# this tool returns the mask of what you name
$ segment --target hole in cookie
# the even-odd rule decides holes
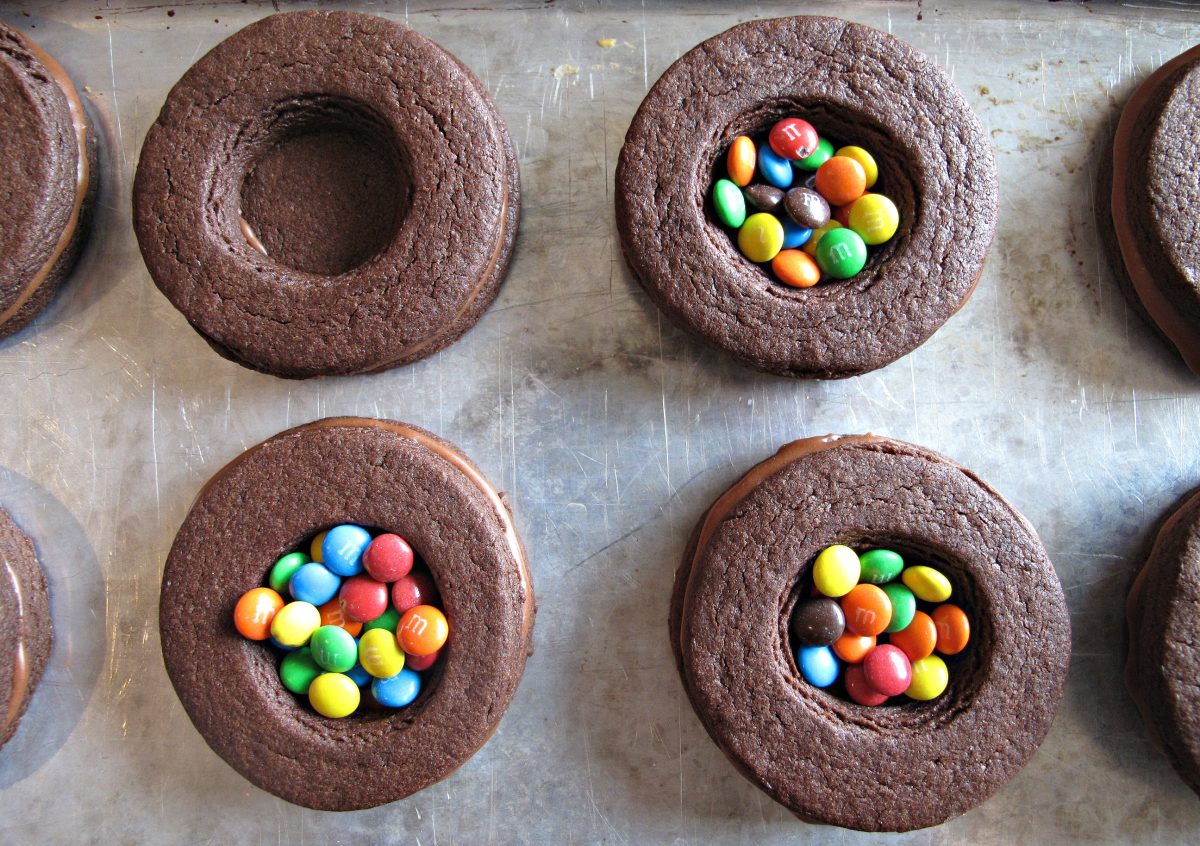
[[[866,667],[861,655],[881,645],[891,646],[892,635],[884,631],[874,636],[874,642],[853,643],[856,636],[847,619],[846,632],[849,642],[829,648],[837,664],[837,678],[825,687],[815,686],[799,664],[798,651],[803,645],[792,622],[800,605],[808,601],[835,602],[848,618],[858,603],[825,599],[814,587],[815,559],[808,561],[781,599],[778,656],[799,695],[846,721],[882,729],[928,726],[970,706],[972,691],[981,683],[991,639],[989,613],[969,573],[952,550],[941,549],[916,538],[866,536],[849,534],[830,542],[851,547],[860,557],[873,550],[889,550],[901,556],[905,571],[917,566],[926,566],[945,576],[950,586],[950,597],[941,601],[925,601],[916,597],[917,616],[926,614],[942,623],[945,618],[933,613],[938,606],[955,606],[963,612],[970,628],[966,645],[953,654],[928,646],[934,659],[945,666],[947,680],[944,689],[925,700],[915,699],[903,692],[872,700],[862,674],[849,681],[859,687],[852,693],[848,688],[848,667]],[[907,642],[895,641],[907,655],[919,638],[920,625],[907,634],[919,634]],[[906,585],[898,575],[879,585]],[[864,570],[860,585],[869,583]],[[853,655],[856,645],[861,652]],[[934,625],[927,618],[925,626]]]
[[[323,528],[288,546],[266,570],[260,587],[243,595],[232,617],[239,634],[255,640],[255,654],[251,669],[272,701],[302,723],[318,727],[324,723],[370,722],[385,719],[416,720],[437,686],[449,656],[449,627],[436,579],[418,551],[412,549],[399,533],[347,523]],[[348,551],[339,561],[323,561],[316,551],[330,531],[354,530],[336,544]],[[273,607],[265,624],[254,603],[242,609],[250,594],[265,590]],[[370,560],[363,571],[352,576],[336,574],[352,572],[351,561]],[[322,675],[338,675],[314,689],[315,680]],[[293,613],[282,625],[275,619]],[[319,614],[319,628],[309,617]]]
[[[384,124],[369,108],[351,101],[325,96],[278,104],[275,111],[242,134],[244,173],[239,192],[240,214],[233,220],[246,244],[283,265],[314,275],[334,276],[364,264],[387,247],[402,224],[409,206],[412,185],[406,156]]]
[[[770,292],[780,297],[829,296],[845,288],[844,282],[868,287],[888,261],[904,247],[914,227],[918,208],[917,180],[907,163],[917,161],[916,151],[907,151],[887,129],[859,112],[828,103],[785,98],[776,101],[760,103],[739,115],[707,149],[695,181],[705,193],[699,199],[715,237],[726,244],[729,261],[752,266]],[[766,144],[770,131],[780,120],[796,117],[808,122],[830,146],[829,152],[840,150],[844,146],[856,146],[868,151],[878,170],[876,182],[865,190],[870,194],[882,195],[893,203],[899,220],[894,233],[880,244],[865,244],[865,265],[846,278],[836,278],[817,266],[817,255],[808,255],[812,262],[792,262],[788,280],[782,279],[772,260],[776,253],[766,248],[773,258],[748,257],[739,245],[740,228],[723,223],[714,201],[714,187],[720,179],[729,179],[726,156],[734,139],[745,135],[753,140],[756,151]],[[812,181],[813,172],[792,165],[792,180],[783,193]],[[817,230],[802,244],[783,247],[813,254],[821,232]],[[769,213],[797,230],[782,204]],[[750,185],[769,185],[760,172],[756,160]],[[745,218],[763,211],[745,198]],[[860,218],[852,228],[865,232]],[[839,213],[836,204],[829,205],[835,219]],[[785,237],[803,237],[793,232],[785,231]],[[864,207],[863,218],[871,211]]]

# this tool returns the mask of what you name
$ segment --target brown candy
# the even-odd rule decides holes
[[[793,641],[793,647],[804,646],[827,646],[833,643],[843,634],[845,627],[845,617],[842,609],[836,600],[828,598],[804,599],[797,603],[793,611],[790,622],[790,630]]]
[[[798,225],[810,229],[817,229],[829,221],[831,213],[829,204],[824,197],[816,191],[806,188],[793,188],[787,192],[784,202],[787,213]]]
[[[745,188],[743,192],[748,203],[758,211],[771,212],[778,208],[783,201],[785,196],[782,190],[773,186],[762,184],[756,184]]]

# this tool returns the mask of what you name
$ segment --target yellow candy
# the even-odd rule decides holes
[[[849,225],[852,230],[859,234],[868,245],[879,245],[892,238],[897,230],[899,222],[899,213],[894,203],[888,197],[878,194],[866,194],[854,203],[849,213]]]
[[[861,165],[866,175],[866,182],[865,186],[868,190],[874,185],[878,177],[878,167],[873,157],[863,148],[856,146],[847,146],[837,150],[834,156],[845,156],[853,159]]]
[[[782,247],[784,236],[782,224],[774,215],[767,213],[757,213],[748,217],[738,231],[738,246],[742,253],[751,261],[757,263],[769,262],[779,253]]]
[[[304,645],[321,624],[321,616],[319,610],[309,602],[295,601],[284,606],[277,612],[272,620],[270,630],[271,636],[282,645],[295,648]]]
[[[826,224],[814,230],[808,241],[800,248],[811,256],[815,257],[817,244],[826,233],[834,229],[843,228],[841,223],[831,218]]]
[[[922,701],[932,700],[941,694],[946,688],[948,684],[948,669],[942,658],[936,655],[930,655],[924,658],[912,663],[912,680],[904,695],[915,700]]]
[[[365,632],[359,641],[359,662],[368,673],[377,678],[392,678],[404,668],[405,655],[398,645],[395,634],[386,628],[377,628]]]
[[[949,580],[940,572],[930,567],[924,566],[913,566],[905,569],[901,576],[903,584],[909,588],[919,600],[936,603],[944,602],[950,598],[952,590]]]
[[[328,532],[326,531],[318,534],[313,540],[310,549],[310,557],[313,562],[323,563],[323,550],[322,552],[323,543]]]
[[[816,587],[823,595],[834,598],[843,596],[850,592],[858,583],[861,572],[861,565],[857,554],[845,545],[834,545],[825,549],[818,555],[813,568],[813,580]]]
[[[360,702],[360,692],[357,684],[349,677],[340,673],[323,673],[315,678],[309,687],[308,694],[311,705],[321,715],[331,718],[341,718],[352,714],[357,708]]]

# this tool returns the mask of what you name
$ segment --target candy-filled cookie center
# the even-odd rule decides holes
[[[331,276],[355,269],[385,249],[403,222],[409,204],[411,184],[403,154],[369,111],[346,103],[323,101],[280,111],[255,149],[240,189],[240,232],[250,246],[286,266],[312,274]]]
[[[451,632],[432,573],[403,538],[395,533],[372,531],[354,524],[342,524],[317,534],[298,549],[281,556],[265,577],[266,586],[248,590],[236,603],[232,625],[245,638],[269,643],[276,656],[280,683],[323,717],[341,718],[372,709],[395,709],[410,706],[436,682],[438,660]]]
[[[824,548],[801,581],[788,621],[789,650],[805,683],[864,706],[932,701],[944,695],[956,672],[968,672],[964,662],[972,644],[972,605],[941,568],[916,555],[887,548],[869,547],[857,550],[843,544]]]
[[[726,230],[740,253],[749,261],[761,266],[770,278],[792,288],[810,288],[822,282],[851,279],[863,271],[879,248],[892,240],[902,224],[901,210],[888,192],[886,170],[858,139],[823,135],[815,124],[801,117],[791,116],[770,123],[764,129],[737,134],[715,161],[707,206],[713,221]],[[819,124],[820,114],[809,114]]]

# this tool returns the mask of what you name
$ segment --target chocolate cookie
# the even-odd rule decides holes
[[[797,17],[743,23],[690,50],[666,71],[644,99],[627,134],[616,173],[616,217],[623,250],[629,266],[652,300],[678,325],[751,367],[791,377],[844,378],[879,368],[920,345],[968,299],[978,281],[993,236],[997,211],[997,180],[991,147],[981,125],[947,75],[916,49],[876,29],[831,18]],[[706,210],[705,200],[716,162],[737,135],[754,135],[789,115],[803,117],[829,137],[871,149],[902,221],[895,237],[871,254],[865,269],[848,281],[795,290],[774,282],[768,272],[746,259]]]
[[[455,447],[422,430],[399,422],[338,417],[288,430],[243,453],[205,485],[178,533],[164,571],[160,603],[162,649],[168,674],[190,718],[211,748],[251,782],[291,802],[318,810],[365,809],[400,799],[450,775],[489,739],[516,690],[531,643],[534,601],[524,552],[505,503],[479,472]],[[246,590],[260,586],[275,560],[317,532],[346,521],[398,533],[408,540],[432,572],[453,631],[417,701],[399,712],[369,711],[336,721],[322,717],[282,687],[272,646],[240,637],[232,624],[235,603]]]
[[[869,435],[794,441],[757,466],[718,499],[696,527],[676,577],[670,617],[670,635],[686,690],[708,733],[744,775],[802,819],[864,830],[908,830],[935,825],[980,803],[1007,782],[1033,755],[1049,728],[1063,693],[1070,649],[1069,623],[1061,585],[1031,525],[992,489],[964,468],[925,449]],[[934,700],[866,708],[810,685],[802,679],[788,645],[788,619],[817,554],[834,543],[862,549],[881,545],[933,564],[950,579],[958,601],[974,622],[973,646],[952,673],[948,689]]]
[[[1140,312],[1149,318],[1195,372],[1200,375],[1200,244],[1195,236],[1194,210],[1200,206],[1200,186],[1194,176],[1200,164],[1200,142],[1195,129],[1200,120],[1200,47],[1196,47],[1160,67],[1143,82],[1125,104],[1115,133],[1111,158],[1100,169],[1101,197],[1111,197],[1111,205],[1100,204],[1098,218],[1102,239],[1123,290]]]
[[[32,542],[15,524],[6,510],[0,509],[0,640],[8,654],[0,660],[0,733],[0,747],[12,738],[47,665],[52,650],[53,638],[47,584]]]
[[[520,189],[515,153],[506,127],[482,84],[455,57],[401,24],[353,12],[299,12],[270,16],[229,37],[195,64],[174,87],[144,142],[134,186],[134,222],[142,254],[155,283],[218,353],[244,366],[290,378],[378,371],[419,360],[452,343],[476,322],[499,293],[519,225]]]
[[[1194,492],[1164,521],[1148,557],[1132,585],[1125,608],[1129,633],[1129,650],[1125,673],[1126,683],[1153,742],[1164,753],[1185,783],[1200,795],[1200,690],[1195,682],[1200,675],[1200,645],[1197,641],[1197,615],[1200,611],[1200,490]]]
[[[78,93],[62,67],[20,32],[0,21],[0,132],[0,205],[6,210],[0,216],[0,339],[16,332],[33,320],[48,304],[77,261],[88,231],[96,184],[96,138]]]

